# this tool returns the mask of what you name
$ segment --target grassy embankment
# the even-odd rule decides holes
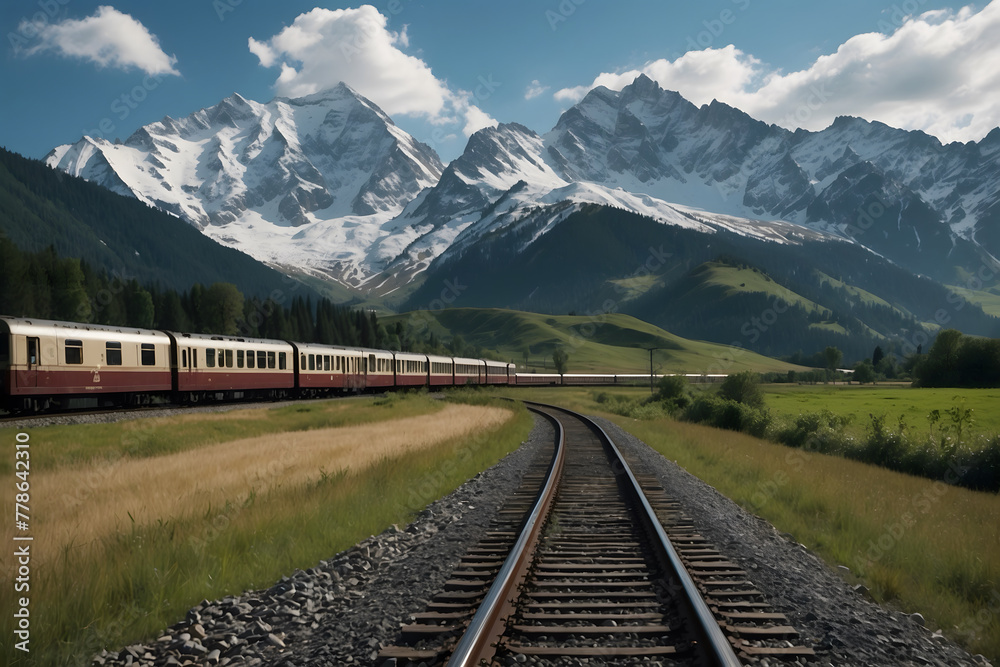
[[[657,373],[726,373],[750,370],[761,372],[781,372],[806,369],[745,350],[714,343],[685,339],[630,316],[619,314],[575,315],[547,315],[500,309],[451,308],[438,311],[421,311],[382,318],[387,326],[399,321],[433,333],[442,341],[460,334],[466,342],[498,353],[503,358],[514,361],[523,373],[524,350],[528,348],[528,370],[554,373],[551,356],[555,347],[561,347],[569,354],[568,373],[649,373],[649,347],[655,347],[654,364]]]
[[[730,498],[821,555],[830,564],[850,567],[849,581],[865,583],[875,599],[909,612],[922,612],[931,630],[938,629],[970,650],[1000,660],[1000,523],[1000,498],[997,494],[972,491],[837,457],[796,449],[741,434],[668,419],[639,420],[604,414],[611,419]],[[979,427],[995,431],[1000,418],[995,407],[1000,394],[995,390],[930,390],[898,388],[768,387],[767,401],[776,413],[788,416],[824,408],[854,416],[854,423],[862,423],[877,405],[894,420],[896,410],[910,406],[917,413],[907,417],[916,424],[920,412],[948,407],[957,394],[976,410]],[[594,389],[554,388],[532,391],[532,400],[549,401],[591,414],[603,413]],[[648,390],[606,390],[629,398],[648,397]],[[527,390],[506,390],[527,399]]]
[[[296,568],[308,568],[393,523],[405,524],[415,513],[516,448],[532,427],[529,414],[512,406],[444,404],[421,395],[313,403],[286,407],[133,421],[116,424],[31,429],[32,493],[31,655],[13,650],[10,614],[0,621],[0,662],[13,665],[87,664],[96,651],[152,637],[198,602],[269,585]],[[0,591],[0,609],[14,609],[11,586]],[[2,557],[2,570],[12,572],[9,556]],[[2,511],[14,514],[5,496]],[[2,478],[13,480],[9,465]]]

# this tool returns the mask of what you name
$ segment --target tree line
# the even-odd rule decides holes
[[[369,347],[389,347],[392,342],[399,344],[399,337],[379,324],[375,313],[337,305],[324,298],[316,301],[293,294],[294,285],[285,292],[275,289],[267,299],[245,297],[235,284],[219,282],[206,286],[196,283],[188,290],[182,291],[141,284],[135,279],[109,274],[80,259],[59,257],[52,246],[38,252],[23,252],[8,239],[0,236],[0,265],[4,272],[0,284],[0,313],[16,316],[97,324],[169,330],[182,332],[282,339],[319,343]]]
[[[968,336],[954,329],[940,331],[929,352],[918,359],[914,368],[915,385],[922,387],[1000,387],[1000,340]]]

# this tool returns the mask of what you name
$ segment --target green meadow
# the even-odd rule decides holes
[[[845,429],[853,435],[863,434],[870,423],[870,415],[885,416],[887,423],[897,424],[900,417],[904,419],[910,435],[930,434],[931,425],[927,417],[935,410],[944,411],[956,406],[972,410],[972,422],[970,434],[1000,434],[1000,389],[968,389],[914,388],[902,384],[870,385],[776,385],[764,385],[767,407],[777,418],[792,418],[805,413],[817,413],[825,410],[850,420]]]

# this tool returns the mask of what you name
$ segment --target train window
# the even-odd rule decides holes
[[[192,351],[192,368],[197,368],[198,366],[198,350],[196,349]]]
[[[255,352],[252,350],[248,350],[246,353],[246,368],[255,368]]]
[[[267,353],[264,351],[257,351],[257,368],[263,369],[268,367],[266,356]],[[274,367],[273,363],[269,366],[272,368]]]
[[[323,362],[323,371],[330,371],[331,367],[331,360],[330,355],[324,355]]]
[[[228,369],[234,367],[233,350],[229,349],[224,351],[225,355],[225,365]]]
[[[306,370],[307,367],[306,356],[305,354],[301,354],[300,365],[300,370]]]
[[[144,343],[140,345],[140,363],[144,366],[152,366],[156,364],[155,355],[155,348],[154,344]]]
[[[215,358],[216,350],[213,348],[206,348],[206,367],[211,368],[215,368]]]
[[[311,370],[315,370],[315,355],[313,354],[309,354],[308,357],[308,370],[313,371]]]
[[[276,369],[276,356],[275,352],[271,351],[272,352],[267,352],[267,368],[272,369]]]
[[[278,355],[278,366],[279,370],[287,370],[287,361],[285,352],[279,352]]]
[[[236,355],[236,364],[237,368],[244,368],[245,354],[244,350],[237,350]]]
[[[108,341],[106,344],[106,363],[110,366],[122,366],[122,344],[119,342]]]
[[[181,365],[184,369],[188,367],[188,351],[185,349],[181,351]]]
[[[339,356],[335,356],[334,359],[335,365],[334,370],[336,371],[340,371],[341,369],[341,357]]]
[[[66,364],[83,364],[83,345],[82,340],[65,340],[65,360]]]

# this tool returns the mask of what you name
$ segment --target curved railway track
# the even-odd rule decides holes
[[[655,482],[636,476],[604,430],[583,416],[550,406],[529,406],[554,422],[559,436],[546,473],[529,477],[490,527],[483,542],[468,553],[442,593],[402,631],[400,644],[382,650],[378,664],[420,664],[462,667],[499,664],[578,664],[581,659],[601,659],[597,664],[635,664],[635,660],[650,659],[666,664],[740,666],[739,656],[807,656],[813,652],[786,641],[796,635],[780,614],[769,613],[760,595],[745,580],[745,573],[707,545]]]

